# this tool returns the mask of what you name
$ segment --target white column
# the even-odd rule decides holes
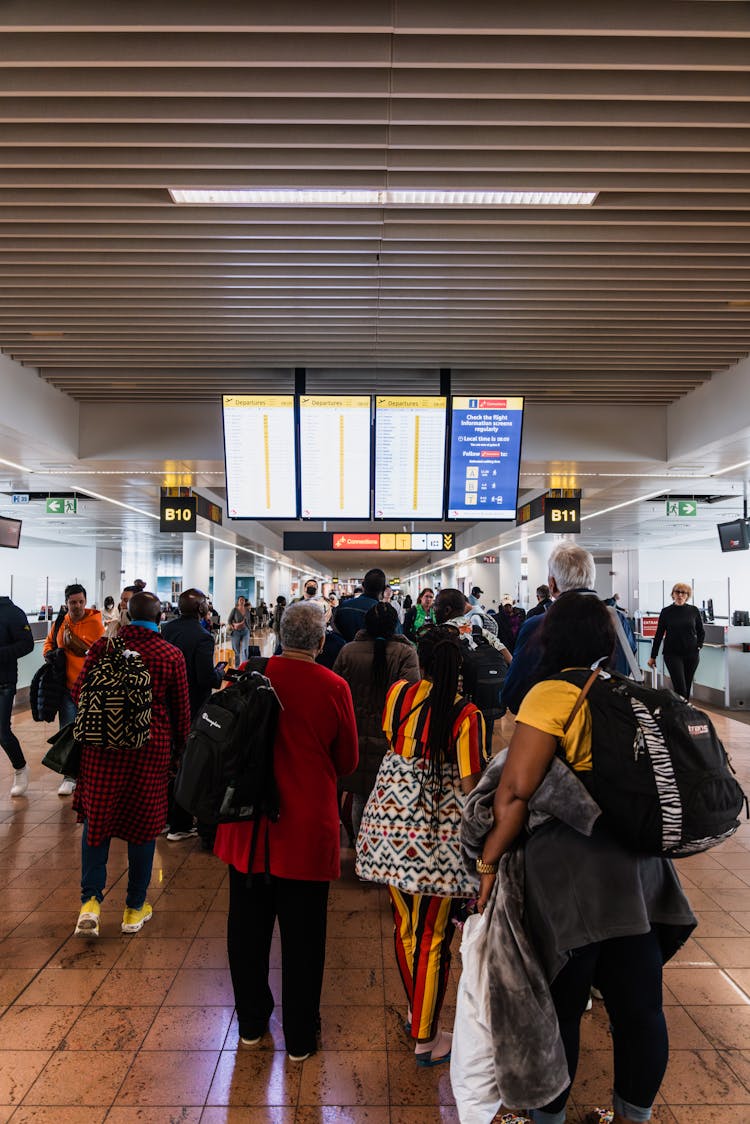
[[[513,548],[500,551],[499,555],[500,577],[500,594],[501,598],[507,595],[514,600],[520,596],[521,590],[521,549],[513,546]]]
[[[236,552],[234,548],[214,543],[213,559],[213,591],[212,600],[215,609],[219,612],[222,622],[225,621],[235,603],[236,571]]]
[[[210,540],[197,535],[185,534],[183,538],[182,563],[182,589],[196,588],[204,591],[208,590],[210,570]]]

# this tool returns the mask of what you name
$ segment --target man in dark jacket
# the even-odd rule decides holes
[[[210,695],[213,688],[221,686],[225,664],[214,665],[214,640],[212,634],[205,629],[200,622],[207,603],[205,594],[194,588],[182,591],[178,601],[179,617],[164,624],[161,629],[162,638],[177,647],[183,654],[186,663],[191,722]],[[170,783],[169,824],[168,841],[177,841],[194,836],[193,817],[173,800],[173,783]]]
[[[373,568],[366,573],[363,580],[363,593],[340,604],[336,612],[335,619],[336,628],[347,643],[353,641],[358,631],[364,627],[364,619],[368,610],[381,600],[387,583],[385,574],[380,568]]]
[[[14,778],[10,796],[22,796],[28,788],[28,767],[19,742],[11,727],[11,716],[18,678],[18,659],[30,653],[34,647],[34,639],[25,613],[7,597],[3,596],[0,600],[0,744],[9,758],[14,771]]]
[[[539,679],[538,671],[542,653],[540,638],[544,615],[528,617],[519,630],[511,663],[505,678],[501,694],[502,704],[515,714],[527,692]],[[596,595],[594,589],[596,570],[594,559],[588,551],[569,542],[562,542],[553,549],[548,561],[549,573],[548,582],[550,594],[553,601],[564,592],[572,591]],[[635,664],[636,643],[629,625],[625,627],[614,609],[610,609],[618,641],[612,662],[615,670],[627,675]],[[626,653],[625,644],[630,649]]]

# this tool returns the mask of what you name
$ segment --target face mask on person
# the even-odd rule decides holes
[[[305,592],[307,596],[311,598],[316,596],[317,592],[317,587],[314,585],[309,585],[305,587]]]

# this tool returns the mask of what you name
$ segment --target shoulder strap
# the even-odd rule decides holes
[[[615,606],[607,606],[608,610],[610,614],[619,645],[623,652],[634,680],[642,683],[644,680],[644,674],[637,661],[628,641],[622,622]]]
[[[599,677],[600,670],[597,666],[591,673],[580,692],[573,708],[563,728],[563,734],[567,733],[575,718],[582,706],[595,680]]]

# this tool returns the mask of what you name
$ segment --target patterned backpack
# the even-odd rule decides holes
[[[75,740],[88,745],[108,750],[139,749],[149,740],[153,697],[150,673],[139,653],[125,648],[123,641],[118,638],[110,638],[99,660],[90,668],[82,685],[74,727]]]

